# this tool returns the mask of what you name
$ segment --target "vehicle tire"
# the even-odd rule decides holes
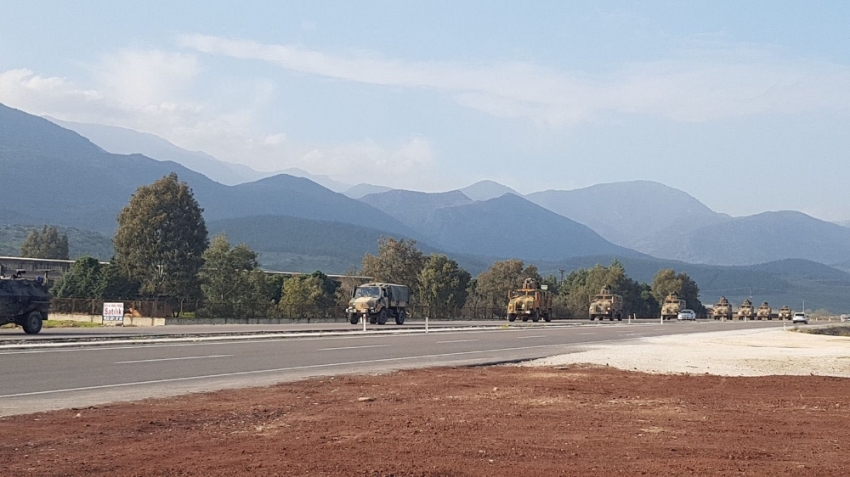
[[[516,319],[516,314],[508,314],[508,321],[510,322],[514,322]]]
[[[543,316],[545,322],[551,322],[551,314],[549,313],[545,313]]]
[[[403,325],[405,321],[406,317],[406,310],[402,309],[397,311],[399,312],[396,314],[395,321],[397,325]]]
[[[539,311],[536,310],[532,312],[531,318],[532,322],[539,322],[540,317],[539,315]]]
[[[377,320],[377,324],[381,325],[385,325],[387,321],[387,311],[386,309],[382,309],[378,316]]]
[[[370,315],[369,318],[369,323],[372,324],[376,324],[377,322],[377,316],[375,315]]]
[[[354,325],[358,324],[359,318],[358,320],[358,315],[354,313],[350,313],[348,317],[349,319],[350,324]]]
[[[590,315],[589,319],[591,320],[589,321],[594,321],[595,319],[595,315]]]
[[[33,311],[28,315],[24,319],[21,325],[26,334],[36,334],[40,332],[42,328],[42,317],[41,313],[37,311]]]
[[[527,315],[523,315],[521,318],[522,323],[523,322],[527,322],[528,321],[528,317]]]
[[[617,319],[618,321],[622,321],[622,316],[621,314],[617,314]]]

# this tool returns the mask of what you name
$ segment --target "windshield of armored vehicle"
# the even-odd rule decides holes
[[[380,287],[357,287],[354,297],[356,298],[365,297],[373,297],[375,298],[380,297]]]

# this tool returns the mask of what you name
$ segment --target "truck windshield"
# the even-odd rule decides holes
[[[356,298],[363,297],[374,297],[376,298],[380,296],[380,289],[377,287],[357,287],[354,297]]]

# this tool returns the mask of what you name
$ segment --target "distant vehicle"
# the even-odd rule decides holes
[[[696,320],[696,314],[693,310],[687,309],[683,309],[678,313],[677,318],[679,320]]]
[[[367,283],[357,287],[353,292],[346,313],[351,324],[357,324],[360,319],[367,320],[372,324],[384,325],[389,318],[395,318],[396,325],[403,325],[407,314],[406,309],[409,303],[409,288],[404,285],[384,283]]]
[[[806,313],[802,312],[795,312],[793,317],[792,319],[792,323],[799,323],[808,324],[808,317]]]
[[[731,305],[726,297],[721,297],[718,303],[713,307],[712,312],[712,317],[716,320],[731,320],[733,317],[733,310]]]
[[[850,321],[850,315],[846,314],[841,314],[843,315],[840,315],[841,322],[846,322]]]
[[[601,289],[600,293],[592,297],[589,309],[589,319],[592,321],[598,318],[600,321],[607,317],[612,322],[615,318],[622,322],[623,304],[623,296],[615,294],[606,286]]]
[[[758,320],[772,320],[772,309],[767,302],[763,302],[757,309],[756,316]]]
[[[685,309],[686,301],[679,298],[678,293],[674,292],[666,297],[662,305],[661,310],[662,319],[665,320],[677,318],[680,310]]]
[[[778,317],[781,320],[791,320],[793,316],[793,311],[786,305],[779,310]]]
[[[751,300],[747,298],[739,308],[737,315],[739,320],[750,320],[754,319],[755,315],[755,311]]]
[[[524,323],[530,318],[534,322],[538,322],[541,317],[546,322],[550,322],[552,318],[553,306],[553,300],[552,293],[548,291],[547,285],[540,285],[532,278],[526,278],[521,289],[509,292],[509,301],[507,309],[507,314],[509,322],[514,322],[519,316]]]

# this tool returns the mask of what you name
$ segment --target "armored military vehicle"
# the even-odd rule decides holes
[[[755,314],[754,308],[750,299],[746,299],[743,303],[739,308],[737,314],[739,320],[751,320],[754,318]]]
[[[20,270],[8,277],[2,274],[5,271],[0,271],[0,325],[14,323],[21,326],[26,334],[38,334],[42,328],[42,322],[48,318],[48,313],[51,297],[41,277],[32,280],[23,278],[24,271]]]
[[[618,321],[622,321],[623,305],[623,300],[622,296],[611,292],[607,287],[603,287],[598,294],[592,297],[589,309],[589,318],[592,321],[598,318],[601,322],[605,317],[612,321],[616,318]]]
[[[680,311],[686,308],[686,304],[685,300],[680,299],[677,293],[673,292],[666,297],[662,305],[661,310],[662,319],[666,320],[671,319],[676,319]]]
[[[726,297],[721,297],[718,303],[713,306],[712,315],[715,320],[723,319],[727,320],[731,320],[733,317],[732,305],[731,305]]]
[[[791,320],[793,316],[793,311],[786,305],[787,306],[782,306],[778,313],[778,318],[781,320]]]
[[[772,320],[772,309],[767,302],[763,302],[758,308],[756,312],[756,316],[758,320]]]
[[[526,278],[521,289],[516,290],[509,292],[509,301],[507,309],[508,320],[513,323],[519,316],[524,323],[530,318],[533,322],[538,322],[541,317],[547,322],[551,322],[553,309],[553,300],[552,293],[548,291],[546,285],[540,285],[532,278]]]
[[[351,324],[357,324],[361,318],[373,324],[385,325],[389,318],[394,318],[397,325],[402,325],[406,318],[410,297],[409,288],[405,285],[385,283],[367,283],[356,287],[352,294],[346,313]]]

